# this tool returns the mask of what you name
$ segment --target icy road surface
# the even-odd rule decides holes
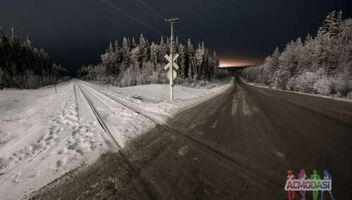
[[[122,146],[130,139],[136,137],[154,126],[153,123],[113,101],[112,99],[116,99],[151,115],[161,121],[169,119],[174,113],[182,108],[195,104],[201,100],[208,98],[224,90],[228,85],[211,89],[195,89],[175,86],[175,93],[178,97],[172,105],[168,100],[168,85],[148,85],[124,88],[102,86],[74,80],[57,86],[58,91],[57,95],[52,87],[47,87],[36,90],[16,90],[12,89],[0,91],[0,195],[2,200],[26,198],[31,192],[36,190],[66,173],[79,167],[85,166],[93,162],[103,153],[112,149],[112,139],[102,129],[82,93],[81,88],[91,97],[95,107],[102,115],[112,132],[115,140]]]

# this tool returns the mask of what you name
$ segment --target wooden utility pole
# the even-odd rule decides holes
[[[170,61],[169,71],[170,89],[170,100],[173,101],[173,85],[174,87],[173,79],[176,78],[176,72],[174,71],[175,65],[174,61],[175,61],[177,57],[174,58],[173,45],[174,39],[173,26],[175,22],[179,20],[179,18],[173,18],[169,19],[165,19],[165,21],[171,25],[171,29],[170,46],[170,58],[169,63]],[[178,69],[178,66],[177,67]]]

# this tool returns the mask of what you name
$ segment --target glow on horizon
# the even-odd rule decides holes
[[[258,62],[246,60],[240,61],[242,60],[220,60],[220,67],[234,67],[249,66],[259,64]]]

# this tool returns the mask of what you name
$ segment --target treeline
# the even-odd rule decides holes
[[[245,69],[241,74],[248,80],[268,85],[274,88],[327,95],[352,98],[352,18],[342,20],[342,11],[338,12],[334,11],[327,16],[315,37],[307,36],[303,42],[300,38],[287,44],[285,48],[281,53],[277,47],[271,56],[267,57],[265,61],[262,65]]]
[[[59,79],[67,74],[66,70],[50,61],[48,54],[42,49],[33,48],[31,40],[28,37],[23,40],[17,37],[13,28],[12,29],[12,33],[10,37],[4,34],[3,30],[0,27],[0,89],[6,87],[19,88],[23,88],[27,89],[32,88],[37,88],[49,84],[56,83]]]
[[[170,53],[170,42],[167,37],[165,42],[163,37],[159,44],[153,43],[150,44],[141,34],[138,42],[133,38],[131,40],[124,37],[120,46],[116,40],[114,44],[110,43],[109,47],[101,57],[101,64],[94,66],[83,66],[78,72],[78,77],[87,80],[95,80],[107,84],[111,84],[121,86],[128,86],[152,83],[167,83],[166,72],[168,71],[163,69],[167,62],[164,56]],[[204,43],[199,44],[197,48],[188,40],[187,44],[183,44],[176,39],[174,49],[179,55],[177,62],[180,68],[177,71],[176,83],[192,84],[224,78],[228,76],[228,72],[218,68],[219,64],[219,59],[214,51],[213,55],[209,55],[209,50],[205,48]]]

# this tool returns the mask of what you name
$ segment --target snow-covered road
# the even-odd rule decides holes
[[[222,87],[210,89],[195,89],[176,86],[175,91],[179,97],[172,105],[167,99],[168,87],[164,85],[148,85],[125,88],[109,87],[74,80],[58,85],[58,93],[56,94],[52,87],[47,87],[36,90],[0,90],[0,193],[1,199],[20,199],[73,169],[86,165],[94,161],[104,152],[116,149],[113,144],[113,140],[102,128],[84,96],[82,90],[91,99],[94,107],[107,125],[115,141],[122,147],[131,139],[155,126],[155,122],[138,113],[143,113],[161,122],[169,119],[180,109],[189,106],[218,93],[225,89],[228,85]],[[134,110],[129,109],[131,106]]]

